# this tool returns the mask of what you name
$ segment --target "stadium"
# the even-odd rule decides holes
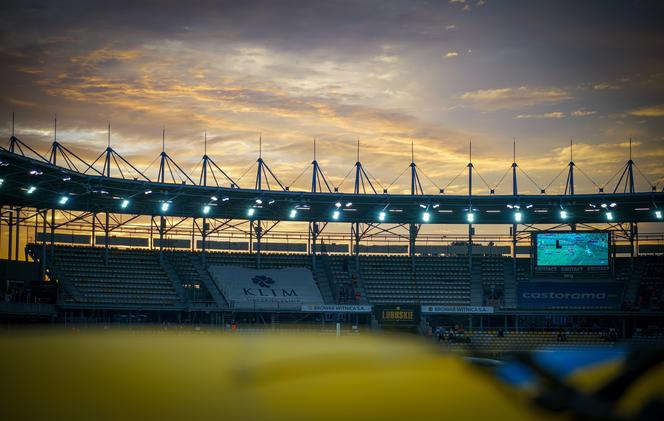
[[[89,4],[78,0],[9,2],[2,8],[0,116],[0,356],[4,362],[0,412],[2,419],[125,420],[133,419],[328,420],[351,419],[662,420],[664,412],[664,65],[661,53],[664,7],[656,1],[527,2],[482,0],[298,1],[138,1]]]
[[[260,155],[257,160],[255,181],[250,189],[239,186],[208,154],[204,155],[197,183],[164,151],[160,154],[157,180],[151,180],[109,145],[93,163],[85,162],[56,139],[48,153],[38,152],[14,135],[1,151],[3,223],[7,233],[6,287],[22,297],[36,297],[48,291],[47,304],[13,302],[6,308],[10,316],[82,323],[142,322],[201,323],[222,326],[284,326],[294,321],[334,326],[341,321],[343,328],[393,328],[427,332],[444,320],[446,325],[463,325],[470,330],[588,327],[616,328],[623,339],[645,330],[662,312],[662,234],[638,233],[638,224],[661,225],[664,193],[658,191],[634,192],[635,163],[630,159],[622,168],[611,192],[579,193],[574,190],[574,161],[569,162],[565,194],[519,195],[518,163],[511,164],[512,195],[473,194],[473,162],[467,163],[468,195],[423,194],[415,161],[409,165],[411,194],[390,194],[387,189],[377,192],[358,158],[353,191],[343,192],[331,187],[315,158],[310,165],[311,191],[294,191],[284,186]],[[467,239],[418,237],[422,225],[467,224]],[[511,226],[512,237],[488,241],[473,234],[477,224],[501,224]],[[271,230],[281,222],[299,223],[294,236]],[[325,227],[344,223],[351,235],[326,234]],[[18,249],[21,235],[28,239],[24,253]],[[139,177],[127,178],[122,166],[132,169]]]
[[[12,134],[7,148],[0,149],[0,193],[8,259],[2,261],[4,299],[0,306],[4,326],[39,323],[79,329],[154,326],[160,329],[225,331],[237,335],[305,332],[331,336],[362,336],[382,331],[418,335],[445,351],[472,355],[482,361],[502,360],[520,352],[544,349],[572,352],[586,346],[610,349],[628,346],[656,347],[664,341],[664,266],[662,233],[639,234],[638,224],[661,226],[664,192],[634,192],[634,162],[630,159],[620,170],[616,186],[611,192],[579,193],[574,191],[574,161],[568,165],[566,195],[519,195],[517,163],[511,164],[513,195],[472,194],[473,162],[467,163],[468,195],[423,195],[415,162],[410,163],[412,195],[391,194],[386,190],[368,192],[361,187],[372,184],[360,161],[356,161],[354,190],[346,193],[330,187],[315,158],[311,164],[311,192],[286,189],[259,155],[254,187],[242,188],[205,154],[198,184],[190,178],[173,184],[174,170],[186,174],[166,152],[161,153],[157,180],[150,180],[110,146],[89,164],[56,140],[48,153],[40,153]],[[417,237],[422,225],[467,224],[467,239]],[[488,241],[474,234],[474,226],[485,223],[511,225],[511,238]],[[280,222],[297,222],[305,229],[294,237],[271,231]],[[351,235],[325,234],[325,227],[345,223]],[[137,172],[144,179],[124,177],[119,162]]]

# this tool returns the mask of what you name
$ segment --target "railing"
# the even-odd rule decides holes
[[[511,255],[512,237],[507,235],[485,234],[473,235],[474,254],[489,255]],[[466,255],[468,234],[420,234],[416,242],[417,247],[425,246],[436,247],[442,246],[451,247],[449,254]],[[375,245],[386,246],[384,251],[378,252],[362,252],[363,255],[380,254],[407,255],[407,252],[396,252],[388,250],[388,246],[398,244],[407,245],[409,241],[400,239],[397,235],[383,234],[373,236],[360,242],[362,246]],[[291,231],[271,231],[262,237],[261,242],[266,243],[272,242],[287,244],[306,244],[308,240],[307,232]],[[250,237],[248,233],[236,232],[225,232],[207,236],[206,241],[233,242],[247,242],[247,248],[243,250],[229,249],[213,249],[207,246],[205,251],[212,252],[218,251],[249,252],[248,244]],[[329,254],[349,255],[354,238],[348,233],[328,233],[319,235],[319,239],[328,244],[342,244],[348,246],[348,252],[325,252]],[[658,232],[651,233],[639,233],[635,241],[641,247],[647,245],[654,245],[658,247],[659,253],[664,252],[664,233]],[[126,225],[117,228],[113,231],[113,235],[134,238],[148,238],[150,234],[149,227],[134,227]],[[164,241],[165,245],[169,243],[168,239],[175,239],[192,240],[191,228],[183,227],[177,227],[170,230]],[[77,234],[91,233],[91,226],[86,224],[75,224],[57,230],[58,233]],[[530,237],[529,239],[517,242],[517,255],[526,255],[522,251],[530,248]],[[619,247],[631,245],[628,241],[614,237],[613,244]],[[27,243],[42,243],[36,239],[34,232],[28,231],[27,236]],[[59,244],[89,246],[90,242],[85,244],[63,241],[55,241]],[[202,249],[191,245],[185,249],[195,251],[202,251]],[[262,250],[261,253],[283,253],[287,251],[270,251]],[[154,249],[159,247],[139,247],[134,246],[130,248]],[[183,250],[179,248],[163,247],[164,250]],[[290,251],[286,253],[303,254],[307,252],[297,252]],[[129,246],[114,245],[113,247],[125,248]],[[618,251],[618,253],[627,255],[630,253]],[[196,240],[201,239],[196,235]],[[50,245],[50,240],[45,243]],[[104,245],[95,244],[100,247]]]
[[[249,311],[253,312],[258,311],[293,311],[300,312],[303,305],[319,305],[324,303],[318,302],[314,303],[310,302],[299,302],[295,303],[273,302],[265,301],[245,300],[241,301],[233,300],[228,300],[230,309],[234,311]],[[221,291],[225,293],[227,291]]]
[[[35,315],[54,316],[56,313],[54,304],[32,303],[8,302],[0,302],[0,314],[14,314]]]

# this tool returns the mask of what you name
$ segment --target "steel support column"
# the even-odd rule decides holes
[[[13,247],[13,207],[9,207],[8,216],[8,249],[7,247],[8,253],[7,260],[11,260],[12,259]]]
[[[20,228],[21,208],[16,208],[16,222],[15,227],[16,231],[15,242],[15,255],[14,260],[17,261],[19,260],[20,244]]]

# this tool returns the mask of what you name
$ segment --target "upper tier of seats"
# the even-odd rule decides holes
[[[643,268],[640,285],[638,303],[641,307],[655,309],[664,309],[664,256],[648,256],[643,259],[645,264]]]
[[[464,305],[470,304],[470,277],[467,258],[459,257],[449,257],[443,258],[431,256],[418,256],[413,270],[411,258],[404,256],[362,256],[359,260],[359,277],[365,289],[369,302],[373,304],[431,304]]]
[[[529,259],[516,259],[516,274],[512,268],[513,261],[506,257],[474,257],[471,272],[467,256],[416,256],[414,263],[409,256],[379,255],[363,255],[359,256],[337,255],[317,256],[315,266],[311,255],[265,253],[261,255],[242,253],[208,252],[205,256],[205,264],[271,269],[291,267],[304,267],[310,269],[326,304],[403,304],[470,305],[477,292],[471,292],[471,287],[477,284],[481,303],[498,307],[506,300],[506,293],[514,295],[514,273],[518,282],[531,280]],[[178,251],[165,251],[161,262],[158,250],[109,248],[107,262],[105,250],[100,247],[74,247],[57,245],[52,253],[47,245],[46,261],[50,271],[63,285],[61,297],[65,302],[106,306],[166,307],[177,308],[200,305],[211,307],[228,308],[218,291],[210,291],[211,283],[200,252]],[[615,279],[635,284],[633,289],[648,300],[642,303],[643,308],[661,308],[664,303],[664,258],[651,256],[638,258],[638,271],[632,273],[628,259],[617,259],[615,267]],[[41,245],[30,245],[28,249],[34,258],[39,259]]]
[[[46,252],[48,268],[58,280],[67,284],[63,289],[65,293],[65,301],[113,307],[118,306],[128,306],[147,307],[151,306],[168,307],[183,305],[173,285],[160,265],[156,252],[147,250],[129,250],[109,249],[106,262],[104,250],[99,248],[56,246],[53,258],[50,258],[50,252]],[[32,248],[34,256],[40,257],[36,246]]]

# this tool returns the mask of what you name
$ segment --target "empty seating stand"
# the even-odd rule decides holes
[[[484,298],[487,305],[492,305],[498,307],[502,306],[504,300],[505,282],[505,265],[506,259],[502,257],[487,257],[479,257],[475,259],[480,266]]]
[[[649,256],[641,258],[644,263],[642,270],[643,270],[638,291],[638,305],[643,308],[656,309],[664,309],[664,256]]]
[[[357,272],[371,304],[415,304],[468,305],[470,301],[470,291],[469,272],[466,258],[449,257],[417,256],[414,272],[409,256],[360,256]],[[350,259],[346,256],[330,256],[337,281],[349,279],[355,265],[343,259]]]
[[[174,307],[182,304],[173,286],[160,266],[158,258],[152,250],[130,250],[108,249],[108,262],[105,264],[104,250],[99,248],[85,247],[56,246],[54,252],[54,262],[59,277],[58,281],[67,283],[77,289],[78,304],[95,305],[103,307]],[[54,264],[47,258],[48,264]]]
[[[206,265],[228,265],[255,268],[274,269],[292,267],[305,267],[311,270],[326,303],[357,303],[353,301],[342,302],[337,292],[351,285],[354,291],[362,291],[360,304],[402,304],[471,305],[471,274],[466,256],[416,256],[414,266],[409,256],[381,255],[362,255],[358,257],[345,255],[326,255],[318,259],[318,267],[314,269],[312,256],[303,254],[265,253],[261,255],[237,252],[207,252],[205,258]],[[156,250],[136,249],[109,249],[107,262],[104,248],[57,245],[52,259],[50,249],[45,253],[47,266],[64,287],[61,291],[61,301],[65,304],[82,304],[100,307],[166,307],[181,309],[190,304],[221,308],[207,289],[200,268],[195,267],[195,261],[202,261],[201,252],[179,251],[165,251],[164,256],[177,275],[187,295],[178,294],[177,285],[164,270]],[[500,306],[504,302],[509,281],[512,286],[514,276],[517,282],[530,280],[530,259],[518,259],[514,262],[505,257],[482,256],[474,258],[474,276],[480,275],[486,305]],[[641,299],[642,306],[648,308],[664,308],[664,256],[647,256],[637,258],[633,271],[628,260],[619,258],[615,263],[615,278],[620,281],[632,282]],[[41,258],[41,245],[28,245],[28,251],[37,260]],[[516,273],[511,269],[515,262]],[[602,309],[592,307],[587,310]]]
[[[566,332],[567,341],[563,342],[557,341],[557,332],[505,332],[503,337],[497,337],[497,331],[477,331],[475,332],[466,332],[465,336],[470,339],[469,344],[463,344],[445,341],[440,344],[447,348],[464,348],[468,346],[478,351],[499,354],[507,352],[522,351],[530,351],[541,348],[554,348],[560,350],[572,349],[587,346],[602,346],[611,347],[616,344],[608,342],[602,337],[600,333],[590,332]]]

